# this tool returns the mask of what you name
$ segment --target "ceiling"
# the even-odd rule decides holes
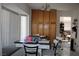
[[[64,10],[74,10],[79,8],[79,4],[77,3],[47,3],[50,5],[50,9],[51,9]],[[42,9],[42,8],[45,3],[28,3],[27,5],[32,9]]]
[[[25,12],[20,8],[15,5],[17,4],[13,4],[9,3],[10,4],[6,3],[3,3],[2,5],[4,8],[14,12],[22,15],[27,15],[27,13]]]

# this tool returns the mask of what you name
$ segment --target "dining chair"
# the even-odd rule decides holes
[[[54,56],[57,56],[55,55],[59,53],[60,52],[57,53],[57,50],[61,51],[59,50],[61,50],[61,46],[62,42],[60,40],[56,39],[55,38],[54,42],[55,40],[53,48],[54,52]]]
[[[30,46],[24,45],[25,56],[27,56],[27,54],[36,54],[34,55],[38,56],[38,46],[37,45],[33,46]]]

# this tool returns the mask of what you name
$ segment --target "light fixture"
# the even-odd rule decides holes
[[[43,5],[41,10],[44,10],[49,11],[50,9],[50,5],[46,3],[44,4]]]

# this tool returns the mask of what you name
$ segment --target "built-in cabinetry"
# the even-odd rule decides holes
[[[48,39],[52,41],[54,38],[55,40],[56,34],[56,20],[57,16],[56,18],[57,14],[56,16],[56,10],[52,9],[54,10],[47,11],[39,10],[32,10],[32,30],[31,28],[32,32],[32,35],[38,34],[43,35],[48,37]]]

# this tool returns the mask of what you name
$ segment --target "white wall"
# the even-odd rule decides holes
[[[8,46],[9,34],[9,22],[10,18],[9,20],[10,15],[9,17],[10,13],[7,11],[2,9],[2,47]]]
[[[31,8],[28,8],[30,7],[26,4],[22,3],[23,4],[16,4],[18,7],[24,11],[29,14],[29,34],[31,34]]]
[[[71,21],[72,19],[72,24],[74,19],[78,19],[78,28],[77,35],[77,39],[75,39],[75,44],[76,42],[75,48],[78,53],[79,53],[79,9],[76,10],[72,11],[57,11],[57,25],[56,29],[57,27],[56,34],[58,36],[60,36],[59,31],[60,27],[59,29],[59,24],[60,16],[71,16],[72,17]]]
[[[0,6],[0,57],[2,54],[2,45],[1,42],[2,44],[1,39],[1,13],[2,15],[1,10],[1,3]]]
[[[26,12],[30,15],[30,8],[25,4],[23,3],[19,4],[21,3],[17,4],[15,2],[15,5],[21,9]]]
[[[30,21],[29,26],[30,28],[29,28],[29,34],[31,34],[31,9],[26,4],[20,4],[21,3],[17,4],[17,3],[14,3],[14,4],[8,4],[8,3],[7,4],[0,4],[0,11],[1,11],[1,5],[7,8],[7,9],[10,9],[10,10],[15,12],[18,13],[18,15],[15,14],[7,11],[2,11],[2,14],[0,13],[0,15],[2,16],[2,19],[1,19],[1,17],[0,17],[0,22],[2,22],[0,23],[0,55],[2,55],[2,46],[5,47],[5,46],[9,46],[9,45],[15,45],[13,44],[13,41],[15,41],[15,40],[20,40],[20,24],[22,23],[20,22],[20,17],[21,15],[27,15],[28,14],[29,15],[29,21]],[[2,26],[1,26],[1,23],[2,23]],[[2,32],[1,32],[1,29],[2,29]],[[3,21],[2,19],[4,19]],[[1,43],[3,44],[1,45]],[[2,42],[1,39],[2,39]],[[21,14],[19,15],[19,14]],[[3,33],[1,34],[1,33]],[[1,35],[3,35],[1,36]],[[5,17],[4,17],[5,16]],[[1,38],[2,37],[2,38]],[[5,43],[6,42],[6,43]],[[4,44],[5,43],[5,44]]]
[[[77,35],[77,39],[75,40],[76,44],[75,46],[76,52],[78,52],[79,54],[79,9],[75,11],[74,10],[74,15],[77,20],[78,18],[78,26]]]
[[[58,37],[60,35],[59,32],[60,27],[59,29],[60,25],[59,27],[60,21],[60,16],[64,16],[69,17],[67,16],[71,17],[71,21],[72,23],[74,19],[78,19],[77,15],[78,17],[78,11],[74,10],[75,11],[70,10],[72,11],[57,11],[57,28],[56,26],[57,30],[56,29],[57,32],[56,33]]]
[[[27,15],[28,14],[29,15],[29,22],[31,20],[31,15],[30,15],[31,9],[29,7],[28,8],[26,4],[2,4],[2,6],[3,6],[19,14],[16,14],[8,11],[5,11],[3,12],[3,18],[4,20],[2,22],[3,24],[2,24],[2,27],[3,29],[2,30],[4,30],[2,31],[2,38],[4,38],[2,39],[3,41],[2,42],[4,42],[3,44],[4,47],[6,45],[6,46],[15,45],[13,44],[15,40],[16,41],[16,40],[20,40],[20,24],[22,23],[20,22],[21,21],[21,18],[20,17],[21,15]],[[6,16],[4,17],[4,15]],[[31,33],[31,31],[29,33]],[[20,14],[20,15],[19,15]],[[31,25],[31,24],[30,24]],[[5,42],[6,42],[6,43]],[[5,43],[5,44],[4,43]]]
[[[10,18],[9,22],[10,20],[9,25],[9,42],[10,46],[14,46],[14,41],[16,41],[20,39],[20,16],[14,13],[10,12]]]
[[[3,9],[2,10],[2,47],[10,46],[14,45],[14,41],[19,40],[20,34],[19,23],[20,25],[20,21],[19,17],[20,19],[19,15],[16,14],[7,10]]]

